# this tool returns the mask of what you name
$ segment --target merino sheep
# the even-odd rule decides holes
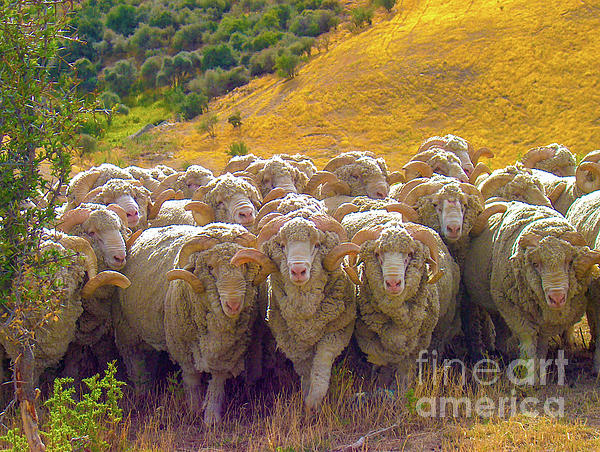
[[[589,249],[583,238],[563,216],[550,208],[516,202],[505,203],[506,211],[492,216],[489,220],[489,228],[473,239],[465,264],[464,281],[472,302],[487,310],[494,317],[496,330],[507,334],[497,334],[497,342],[501,349],[510,349],[507,339],[512,335],[518,342],[520,357],[524,359],[545,358],[550,337],[565,331],[581,318],[587,303],[585,293],[591,282],[590,270],[594,264],[600,262],[600,253]],[[529,367],[535,362],[529,361]]]
[[[525,154],[521,160],[523,166],[530,169],[537,169],[551,173],[559,177],[575,176],[577,164],[575,155],[565,146],[557,143],[552,144],[531,149]]]
[[[68,187],[67,192],[68,209],[77,207],[83,200],[88,193],[93,189],[101,186],[112,179],[135,180],[129,171],[123,169],[112,164],[106,163],[101,164],[101,165],[79,173],[73,177]]]
[[[537,177],[533,174],[532,170],[525,168],[521,164],[516,164],[505,168],[493,171],[485,180],[478,182],[477,186],[486,200],[493,198],[498,198],[502,201],[518,201],[530,204],[552,207],[551,201],[545,194],[544,186]]]
[[[356,313],[352,284],[340,267],[339,261],[345,254],[359,252],[356,245],[345,243],[346,235],[340,224],[326,215],[301,210],[274,218],[263,227],[256,244],[275,264],[277,270],[271,274],[267,320],[278,346],[291,361],[300,377],[305,407],[310,410],[318,408],[328,389],[333,361],[348,344],[352,334]]]
[[[142,233],[131,248],[129,261],[123,272],[133,281],[130,289],[121,292],[119,307],[115,312],[116,336],[118,346],[124,358],[128,373],[138,389],[148,382],[144,358],[147,349],[167,350],[171,358],[181,366],[188,401],[192,410],[200,407],[200,375],[205,371],[211,374],[203,405],[205,423],[213,423],[221,420],[225,380],[244,371],[244,359],[250,338],[250,331],[256,315],[256,286],[262,282],[273,268],[272,263],[261,253],[253,248],[256,238],[239,225],[214,223],[204,227],[176,226],[148,229]]]
[[[196,190],[191,202],[185,207],[191,211],[197,224],[204,225],[214,221],[240,224],[247,228],[252,228],[257,212],[262,202],[262,198],[257,188],[250,182],[242,177],[237,177],[231,174],[227,173],[214,179],[207,185]]]
[[[441,351],[460,330],[460,319],[457,298],[460,276],[459,269],[439,236],[432,230],[424,226],[401,222],[395,213],[364,212],[347,215],[341,224],[354,235],[351,241],[362,248],[357,258],[361,265],[358,273],[354,267],[356,258],[352,258],[349,273],[358,287],[358,312],[355,334],[359,346],[373,365],[394,369],[405,382],[409,376],[420,351],[431,346]]]
[[[478,165],[478,161],[480,157],[484,156],[489,158],[493,158],[493,153],[487,148],[474,149],[469,142],[462,138],[451,134],[449,134],[443,137],[435,136],[425,140],[418,149],[417,154],[427,151],[433,148],[440,148],[454,154],[459,158],[462,167],[467,176],[471,176],[475,169],[474,165]],[[444,174],[452,177],[456,177],[449,174]]]
[[[157,197],[159,194],[168,189],[172,189],[176,192],[181,192],[181,196],[186,199],[191,199],[197,189],[207,185],[214,179],[214,175],[210,170],[199,165],[190,165],[185,172],[177,172],[170,175],[163,179],[157,189],[154,191],[153,196]]]
[[[66,235],[57,231],[48,231],[43,234],[40,249],[42,253],[53,251],[68,259],[68,265],[62,268],[54,275],[55,280],[60,287],[59,299],[60,303],[60,310],[51,318],[44,321],[45,312],[32,311],[27,321],[30,328],[43,323],[43,328],[35,328],[36,333],[33,342],[33,347],[35,359],[34,370],[34,385],[37,385],[40,375],[45,369],[56,366],[65,355],[69,345],[75,338],[78,325],[78,321],[84,310],[82,303],[94,296],[95,291],[103,286],[114,285],[124,288],[129,285],[129,281],[122,275],[113,271],[105,271],[97,274],[96,256],[90,245],[85,239]],[[20,348],[18,344],[10,341],[8,335],[4,332],[0,337],[0,342],[12,360],[17,358]]]
[[[600,191],[595,191],[579,198],[572,205],[566,214],[566,218],[584,238],[589,247],[596,249],[600,249]],[[594,279],[591,284],[588,294],[589,304],[588,303],[587,315],[593,342],[595,343],[594,362],[594,371],[600,374],[600,342],[598,339],[600,335],[600,283],[598,279]]]

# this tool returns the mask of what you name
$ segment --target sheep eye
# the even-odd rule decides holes
[[[210,271],[208,272],[212,272],[214,268],[212,265],[208,264],[207,267],[207,269]]]
[[[218,202],[217,207],[220,208],[218,207],[223,207],[224,205],[223,201],[219,201],[221,202]]]
[[[408,259],[412,259],[413,257],[413,252],[409,252],[408,255]]]

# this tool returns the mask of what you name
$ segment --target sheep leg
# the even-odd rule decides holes
[[[333,353],[325,347],[318,347],[313,361],[309,379],[310,383],[308,393],[305,399],[305,405],[308,410],[313,410],[319,407],[328,390],[332,367],[336,354]]]
[[[522,333],[518,335],[519,341],[520,359],[526,363],[524,364],[525,370],[525,374],[520,376],[523,378],[528,378],[532,377],[535,385],[538,376],[536,372],[536,362],[540,362],[537,358],[537,351],[538,351],[535,338],[531,335]]]
[[[186,365],[186,367],[182,366],[182,378],[183,382],[188,405],[190,410],[194,412],[200,410],[200,400],[201,374],[197,370],[193,369],[188,369]]]
[[[213,373],[207,388],[204,401],[202,407],[204,410],[204,422],[208,425],[220,423],[222,419],[224,399],[225,397],[224,384],[227,379],[227,375],[220,373]]]

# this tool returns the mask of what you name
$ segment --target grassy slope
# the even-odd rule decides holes
[[[470,2],[458,0],[403,0],[394,8],[395,13],[359,34],[339,33],[345,35],[326,52],[318,53],[290,82],[271,76],[259,79],[213,103],[211,107],[221,119],[215,140],[199,132],[196,127],[200,120],[182,124],[170,132],[170,138],[178,144],[180,161],[197,162],[217,169],[227,161],[226,150],[231,142],[243,140],[253,152],[263,155],[279,152],[304,152],[322,164],[335,153],[353,149],[369,149],[386,157],[393,168],[406,160],[425,137],[453,132],[472,141],[475,146],[489,146],[498,156],[495,167],[512,162],[517,155],[536,145],[560,142],[581,154],[597,148],[600,141],[600,125],[597,56],[600,52],[600,40],[593,38],[600,25],[600,8],[589,1],[567,0],[563,2],[474,0]],[[242,133],[234,132],[225,119],[235,111],[241,111],[243,119]]]

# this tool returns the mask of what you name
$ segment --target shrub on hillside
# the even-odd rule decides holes
[[[238,142],[235,142],[230,145],[227,153],[232,157],[237,156],[247,155],[249,151],[249,149],[247,145],[242,141]]]
[[[357,30],[367,25],[371,26],[374,13],[372,9],[363,7],[357,7],[351,11],[352,21],[351,19],[351,24],[354,29]]]
[[[79,155],[82,156],[86,154],[92,153],[96,151],[97,147],[97,140],[89,134],[81,133],[77,142],[77,148],[79,151]]]
[[[182,102],[178,106],[177,111],[183,120],[189,120],[203,113],[207,109],[208,103],[208,98],[200,93],[192,92],[184,97]]]
[[[135,82],[138,76],[138,72],[134,63],[129,60],[120,60],[113,66],[105,70],[104,77],[107,87],[111,90],[123,97],[131,94],[131,89]]]
[[[287,51],[284,52],[275,59],[275,68],[279,76],[290,79],[295,77],[297,68],[301,59],[296,55]]]
[[[241,127],[242,123],[241,117],[241,113],[239,111],[237,112],[236,112],[230,116],[229,115],[228,121],[234,128],[235,129]]]
[[[269,73],[273,72],[275,65],[275,60],[277,56],[277,52],[276,49],[270,48],[262,51],[258,53],[253,55],[250,59],[249,63],[250,75],[255,76],[260,75],[265,73]]]
[[[204,118],[203,118],[198,126],[198,130],[204,133],[208,133],[209,136],[213,138],[216,136],[216,126],[218,122],[218,116],[213,113],[209,114],[206,114]]]
[[[203,33],[207,30],[207,26],[205,22],[200,22],[183,26],[178,30],[174,34],[171,41],[171,46],[175,51],[184,50],[190,50],[198,48],[203,42]]]
[[[142,79],[142,83],[145,88],[154,88],[156,85],[157,74],[158,74],[162,66],[162,56],[155,55],[150,57],[145,60],[140,69],[140,75]]]
[[[383,7],[389,12],[391,11],[394,6],[396,2],[396,0],[374,0],[374,4],[379,7]]]
[[[222,44],[218,45],[207,46],[203,50],[202,66],[203,70],[207,70],[216,68],[229,69],[237,64],[237,60],[228,44]]]
[[[107,110],[111,110],[115,105],[121,102],[120,97],[116,93],[109,91],[104,91],[100,96],[100,103],[101,107]]]
[[[118,33],[127,36],[133,33],[138,24],[138,20],[135,7],[127,4],[119,4],[110,9],[106,17],[106,26]]]

